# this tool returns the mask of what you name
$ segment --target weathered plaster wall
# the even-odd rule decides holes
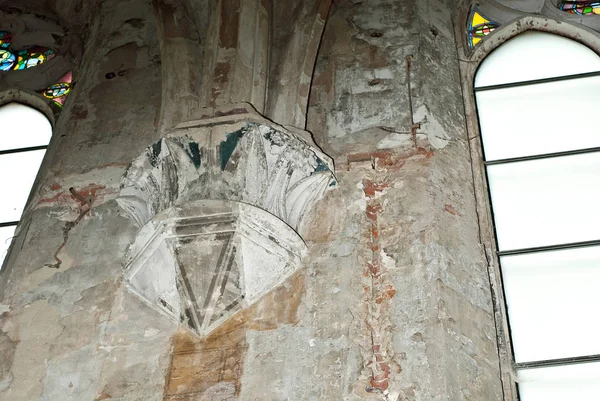
[[[198,3],[132,0],[107,0],[83,7],[82,15],[89,15],[75,88],[58,123],[43,171],[0,281],[0,400],[307,400],[501,400],[496,340],[486,260],[479,246],[478,226],[452,23],[453,2],[393,0],[282,2],[221,0],[202,12]],[[217,125],[227,114],[212,108],[242,101],[250,102],[276,123],[304,128],[305,120],[319,145],[335,159],[337,184],[304,216],[298,231],[309,247],[301,269],[249,307],[240,311],[203,339],[170,322],[124,288],[122,266],[125,251],[138,231],[133,221],[125,218],[116,201],[121,180],[131,162],[180,121],[190,117],[207,120],[201,130],[197,121],[180,127],[217,143],[227,133]],[[44,8],[45,13],[59,7],[62,17],[81,5],[75,1]],[[218,147],[205,155],[217,167]],[[205,63],[193,70],[194,61],[204,57]],[[243,53],[252,42],[254,53]],[[214,180],[223,170],[215,167]]]
[[[346,248],[345,274],[355,275],[354,282],[364,285],[364,299],[337,321],[354,321],[354,342],[361,345],[362,373],[351,388],[354,394],[363,398],[371,376],[371,386],[383,389],[388,384],[392,400],[400,393],[400,399],[496,400],[502,398],[495,338],[494,319],[485,257],[478,243],[478,227],[452,23],[453,2],[420,2],[374,1],[342,2],[334,8],[325,32],[312,87],[308,126],[327,153],[334,156],[342,193],[328,210],[336,210],[333,220],[344,222],[337,226],[321,220],[318,225],[340,230],[321,239],[325,244],[323,266],[329,266],[334,255]],[[331,240],[337,247],[326,245]]]
[[[140,0],[120,0],[76,5],[82,14],[95,13],[88,22],[81,64],[74,69],[74,89],[55,127],[54,136],[28,209],[23,217],[12,252],[0,276],[0,367],[0,400],[39,400],[161,399],[166,369],[169,363],[166,352],[172,327],[163,317],[148,311],[136,297],[124,291],[121,283],[122,259],[126,247],[135,232],[132,222],[120,215],[115,201],[121,177],[131,160],[157,138],[156,125],[161,98],[160,54],[154,16],[150,3]],[[81,203],[68,189],[72,188],[80,197],[89,199],[89,204]],[[63,15],[73,15],[73,9],[63,10]]]
[[[332,0],[288,0],[271,3],[271,18],[272,22],[271,37],[272,42],[269,67],[269,82],[266,115],[281,124],[294,126],[301,129],[306,129],[306,116],[311,83],[317,54],[321,41],[323,30],[332,5]]]

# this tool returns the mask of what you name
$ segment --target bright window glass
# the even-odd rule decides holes
[[[600,183],[600,150],[600,134],[593,119],[577,117],[578,110],[600,107],[600,59],[593,51],[573,40],[541,32],[529,32],[513,38],[490,54],[482,63],[475,79],[475,92],[502,275],[521,401],[600,401],[600,321],[597,317],[600,306]],[[584,77],[573,77],[583,73],[589,74]]]
[[[583,115],[583,110],[600,110],[600,75],[582,79],[562,81],[502,89],[477,92],[478,112],[487,161],[537,154],[544,154],[600,146],[600,137],[596,126],[590,123],[590,118]]]
[[[600,239],[600,152],[495,165],[488,167],[488,177],[496,224],[496,232],[499,249],[503,251]]]
[[[6,222],[19,220],[35,179],[46,150],[34,150],[0,155],[0,171],[3,172],[0,176],[0,188],[10,188],[9,196],[3,196],[0,202],[0,221]]]
[[[600,67],[600,60],[594,52],[582,44],[567,38],[536,31],[530,31],[521,34],[511,39],[495,50],[482,62],[475,78],[475,88],[487,86],[578,74],[599,71]],[[564,110],[569,108],[562,105],[556,105],[557,110]]]
[[[13,226],[0,227],[0,264],[4,260],[6,256],[14,234],[16,226],[12,225]]]
[[[2,123],[0,131],[0,151],[11,149],[15,149],[41,146],[45,146],[49,143],[52,133],[52,127],[47,117],[40,112],[30,107],[17,103],[10,103],[0,107],[0,120]]]
[[[522,401],[598,401],[600,392],[600,363],[588,363],[542,368],[522,370],[518,372],[519,390]]]
[[[512,332],[512,339],[516,362],[526,362],[549,359],[558,359],[586,355],[600,354],[600,321],[597,317],[600,306],[600,292],[597,287],[600,282],[600,246],[589,247],[506,256],[500,257],[506,299]]]
[[[11,103],[0,107],[0,121],[2,129],[0,131],[0,186],[3,190],[0,199],[0,265],[4,260],[27,201],[45,153],[45,149],[50,139],[52,132],[51,124],[43,114],[34,108],[18,103]]]

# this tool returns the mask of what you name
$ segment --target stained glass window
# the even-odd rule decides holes
[[[0,31],[0,48],[1,48],[5,49],[9,47],[12,41],[12,34],[8,32],[4,31]]]
[[[8,71],[12,69],[12,68],[15,64],[16,59],[15,55],[11,52],[7,50],[3,49],[0,49],[0,71]]]
[[[26,49],[15,51],[8,50],[12,41],[12,35],[8,32],[0,31],[0,71],[4,71],[21,70],[37,66],[54,57],[55,53],[53,50],[45,47],[36,46]]]
[[[60,79],[57,83],[52,85],[46,89],[43,93],[44,97],[52,100],[54,104],[61,108],[62,108],[67,97],[71,90],[72,80],[72,72],[68,72],[67,74]]]
[[[30,49],[22,50],[16,52],[17,60],[13,70],[20,70],[33,67],[43,63],[48,60],[54,57],[54,53],[51,49],[39,47],[35,47]]]
[[[486,36],[497,28],[499,24],[495,22],[490,20],[477,10],[474,7],[471,11],[468,21],[467,28],[468,43],[470,47],[473,47],[479,43]]]
[[[574,14],[584,15],[593,14],[600,14],[600,1],[562,1],[559,6],[559,9],[566,12]]]

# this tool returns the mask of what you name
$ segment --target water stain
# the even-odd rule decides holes
[[[305,292],[305,275],[301,272],[297,272],[285,281],[282,285],[265,295],[252,306],[235,314],[206,336],[202,338],[182,328],[172,338],[173,349],[171,367],[167,379],[164,400],[180,400],[187,401],[209,399],[215,390],[232,391],[227,396],[235,397],[240,394],[244,363],[248,347],[246,336],[247,330],[260,331],[274,330],[283,325],[296,325],[298,321],[297,313]],[[222,386],[226,382],[229,386]]]

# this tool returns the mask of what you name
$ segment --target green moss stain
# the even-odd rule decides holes
[[[162,148],[162,140],[159,140],[159,141],[152,145],[150,149],[150,155],[149,160],[150,162],[153,167],[157,167],[158,165],[159,156],[161,152]]]
[[[319,158],[317,158],[317,166],[312,174],[323,172],[330,172],[330,170],[326,163],[322,160]]]
[[[227,134],[226,140],[221,142],[220,147],[221,170],[223,171],[236,148],[239,141],[243,136],[245,132],[243,129]]]
[[[193,163],[196,168],[200,168],[201,164],[201,155],[198,143],[194,142],[189,142],[187,148],[187,152],[193,162]]]

